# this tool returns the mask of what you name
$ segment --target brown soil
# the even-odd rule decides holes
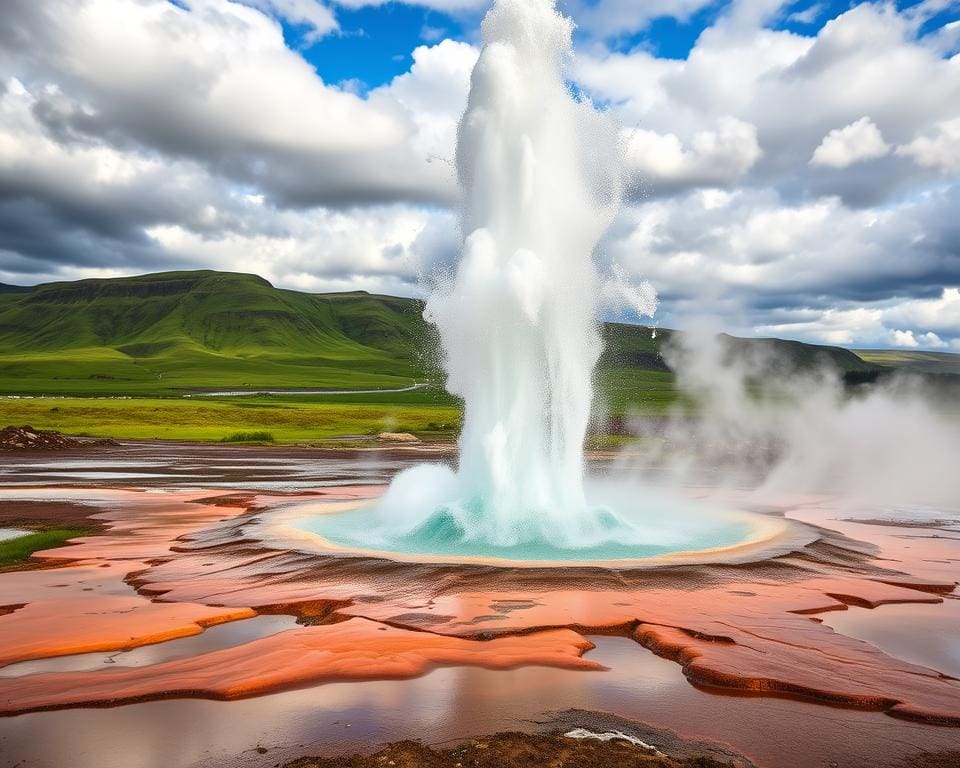
[[[947,752],[923,753],[909,757],[904,762],[904,768],[957,768],[960,764],[960,751],[949,751]]]
[[[108,440],[73,438],[56,431],[38,430],[28,425],[21,426],[7,426],[0,430],[0,450],[13,451],[64,451],[115,444],[114,441]]]
[[[91,534],[102,533],[107,529],[106,522],[92,517],[103,510],[86,505],[71,502],[6,500],[0,503],[0,528],[12,528],[33,531],[42,531],[60,529],[73,529]],[[29,558],[23,561],[0,566],[0,574],[16,571],[24,571],[58,567],[71,562],[69,547],[64,547],[58,550],[64,554],[64,558],[38,560]]]
[[[104,522],[93,517],[103,510],[87,505],[69,502],[4,500],[0,505],[0,528],[20,528],[38,531],[56,529],[82,529],[99,532],[105,529]]]
[[[284,768],[382,768],[388,766],[403,768],[556,768],[575,765],[579,768],[728,768],[739,764],[735,762],[720,762],[710,757],[700,756],[677,759],[649,754],[637,746],[624,741],[577,740],[558,735],[533,735],[509,732],[439,751],[414,741],[403,741],[388,745],[383,750],[368,756],[355,755],[330,758],[303,758],[287,764]]]

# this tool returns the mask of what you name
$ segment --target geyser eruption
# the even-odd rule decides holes
[[[683,548],[701,549],[740,543],[750,528],[740,517],[714,514],[688,502],[649,497],[646,501],[658,518],[639,521],[634,488],[592,482],[590,500],[585,493],[583,445],[590,414],[593,370],[602,349],[597,312],[598,290],[593,251],[618,209],[621,195],[618,130],[614,120],[571,94],[564,75],[572,54],[572,23],[556,12],[553,0],[498,0],[482,22],[484,46],[473,72],[468,104],[458,130],[457,167],[463,194],[463,249],[455,276],[441,284],[429,299],[424,315],[439,328],[449,390],[464,399],[465,413],[457,472],[440,464],[420,465],[399,474],[375,507],[312,519],[308,529],[339,546],[417,555],[508,558],[512,560],[600,560],[641,558]]]
[[[562,548],[594,546],[624,526],[611,511],[590,508],[585,497],[583,447],[592,401],[592,373],[602,348],[597,317],[597,278],[591,256],[619,206],[621,186],[616,123],[587,102],[573,98],[564,76],[572,54],[572,22],[556,12],[553,0],[498,0],[482,22],[483,48],[473,72],[467,109],[458,128],[457,167],[463,195],[463,249],[456,274],[431,295],[424,315],[439,328],[449,391],[464,398],[465,412],[457,473],[438,465],[416,467],[397,477],[381,503],[383,527],[395,537],[413,536],[436,543],[467,539],[501,548],[543,542]]]
[[[620,195],[616,125],[587,102],[572,98],[563,75],[571,53],[571,22],[557,13],[551,0],[499,0],[482,23],[484,46],[473,72],[468,106],[458,130],[457,168],[464,196],[462,257],[454,279],[431,296],[425,316],[439,327],[447,373],[447,388],[465,401],[465,420],[460,442],[460,464],[456,481],[458,514],[490,541],[506,544],[552,532],[566,532],[586,507],[583,486],[583,445],[592,399],[591,373],[602,349],[596,316],[596,277],[591,254],[616,212]]]

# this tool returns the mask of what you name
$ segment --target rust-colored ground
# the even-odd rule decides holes
[[[332,680],[410,677],[438,664],[501,668],[529,664],[588,669],[597,665],[580,655],[591,647],[587,634],[620,634],[681,665],[690,681],[712,687],[794,695],[944,725],[960,726],[960,683],[942,674],[889,657],[868,644],[838,634],[818,620],[817,614],[856,605],[874,606],[897,602],[939,602],[955,588],[953,582],[918,579],[877,566],[827,533],[813,549],[753,566],[698,567],[617,573],[572,569],[532,570],[406,565],[352,558],[327,558],[272,548],[248,535],[247,526],[271,507],[285,507],[316,496],[217,494],[206,492],[147,493],[104,489],[86,492],[107,532],[77,540],[69,548],[39,554],[39,559],[77,558],[69,567],[0,575],[0,646],[0,665],[91,651],[121,650],[200,632],[204,627],[266,613],[294,613],[311,625],[199,657],[176,660],[146,668],[54,673],[0,680],[0,714],[184,695],[228,699]],[[367,495],[370,488],[339,488],[327,495],[331,502]],[[31,491],[41,498],[61,491]],[[20,489],[1,492],[7,496],[25,495]]]
[[[218,650],[143,666],[89,671],[52,671],[0,679],[0,715],[81,706],[105,706],[170,697],[233,699],[335,681],[411,678],[440,665],[501,669],[530,665],[590,671],[600,668],[590,657],[591,635],[618,635],[679,664],[691,683],[719,691],[790,697],[865,710],[947,728],[960,727],[960,682],[946,674],[888,656],[868,643],[841,635],[822,622],[822,614],[855,606],[954,601],[960,539],[912,530],[908,541],[892,526],[852,526],[833,519],[839,513],[822,500],[807,500],[789,513],[812,524],[829,524],[816,542],[795,552],[759,562],[620,571],[591,568],[530,569],[402,564],[357,557],[321,557],[264,540],[263,518],[301,503],[338,503],[368,496],[377,490],[369,485],[272,494],[217,490],[168,491],[97,488],[0,488],[0,521],[94,519],[103,531],[37,557],[60,567],[0,574],[0,666],[94,651],[120,651],[199,633],[216,623],[243,621],[260,613],[297,615],[301,627]],[[543,739],[541,746],[562,762],[576,755],[576,765],[692,765],[696,763],[616,762],[622,745],[572,745]],[[450,765],[454,751],[416,752],[424,748],[406,745],[384,762],[306,762],[303,766]],[[530,744],[506,737],[476,750],[478,767],[504,750],[528,749]]]

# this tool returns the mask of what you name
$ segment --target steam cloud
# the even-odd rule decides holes
[[[729,339],[718,335],[704,322],[685,334],[675,334],[667,345],[663,356],[676,373],[678,386],[688,402],[677,407],[665,423],[652,428],[648,421],[634,420],[635,431],[650,439],[643,441],[642,463],[672,484],[701,481],[706,470],[723,484],[755,484],[758,497],[827,492],[841,495],[854,504],[957,504],[960,500],[960,416],[956,394],[910,376],[895,376],[849,390],[838,371],[825,361],[801,368],[761,345],[735,348]]]

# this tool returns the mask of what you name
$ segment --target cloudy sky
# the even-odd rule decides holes
[[[5,0],[0,25],[0,282],[27,285],[54,280],[198,268],[256,272],[279,286],[314,291],[358,289],[417,296],[418,275],[456,255],[458,194],[452,164],[456,123],[464,107],[484,0]],[[872,3],[799,0],[560,0],[577,25],[572,87],[616,115],[623,129],[630,196],[597,256],[602,270],[650,280],[662,297],[657,322],[672,327],[709,312],[726,331],[850,345],[960,350],[960,0]]]

